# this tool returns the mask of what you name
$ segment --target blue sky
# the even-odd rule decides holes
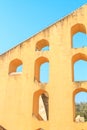
[[[87,3],[87,0],[67,0],[13,0],[0,0],[0,54],[2,54],[3,53],[27,39],[33,35],[47,27],[55,22],[69,14],[81,6],[82,6]],[[81,99],[80,97],[79,99]]]
[[[71,0],[50,0],[13,0],[0,0],[0,54],[1,54],[13,47],[30,37],[38,32],[43,29],[57,21],[67,15],[73,11],[86,3],[87,3],[87,0],[75,0],[77,1]]]

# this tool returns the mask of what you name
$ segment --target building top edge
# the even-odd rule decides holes
[[[26,39],[22,42],[21,42],[15,46],[5,52],[1,54],[0,55],[1,56],[7,53],[12,50],[18,46],[20,46],[20,45],[34,37],[40,33],[48,29],[57,23],[65,19],[69,16],[78,11],[79,9],[84,8],[85,8],[86,5],[87,7],[87,3],[74,10],[68,14],[63,17],[62,17],[59,19],[58,19],[53,23],[49,25],[43,29],[40,30],[28,38]]]

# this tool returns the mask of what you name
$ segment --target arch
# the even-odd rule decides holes
[[[36,91],[33,96],[33,115],[39,120],[44,120],[44,121],[48,120],[48,101],[49,97],[47,92],[45,90],[41,89],[37,91]]]
[[[82,60],[87,61],[87,56],[85,54],[79,53],[77,54],[75,54],[72,58],[72,81],[74,81],[74,66],[75,62],[80,61],[78,60]]]
[[[39,57],[37,60],[36,58],[35,65],[34,71],[35,69],[34,73],[35,71],[34,76],[34,80],[38,80],[36,81],[41,82],[40,79],[40,66],[45,63],[50,61],[45,57]]]
[[[49,50],[49,42],[46,40],[44,39],[39,40],[36,44],[36,50],[40,51],[42,49],[47,46],[48,47],[44,50]]]
[[[74,25],[71,27],[71,34],[72,36],[78,32],[81,32],[86,33],[86,26],[85,28],[84,24],[78,23]]]
[[[19,59],[15,59],[11,61],[9,65],[9,74],[14,73],[18,72],[17,71],[17,68],[20,66],[22,66],[22,61]],[[21,70],[22,72],[22,67]]]
[[[75,48],[73,44],[73,38],[75,34],[81,32],[81,33],[85,33],[86,35],[86,26],[85,28],[84,24],[79,23],[75,24],[75,25],[71,27],[71,37],[72,47]],[[81,47],[82,47],[82,46],[81,45]]]
[[[87,92],[87,89],[83,88],[79,88],[75,90],[74,89],[73,96],[73,116],[74,122],[77,115],[76,114],[76,105],[79,105],[79,103],[76,103],[75,98],[76,95],[82,92]],[[81,120],[77,122],[83,122],[85,121],[85,119],[84,121],[82,117],[82,121]],[[80,116],[82,116],[81,114]],[[81,98],[81,97],[80,96],[80,98]],[[82,103],[82,102],[81,101],[81,103]],[[83,101],[83,103],[84,103],[84,102]],[[87,117],[86,116],[86,118],[87,118]],[[86,121],[87,121],[87,120],[86,119]]]

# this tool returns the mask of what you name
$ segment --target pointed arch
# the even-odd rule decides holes
[[[34,74],[34,80],[38,80],[36,81],[41,82],[40,79],[40,66],[45,63],[49,63],[49,60],[45,57],[38,57],[40,58],[36,59],[35,64],[35,66],[34,71],[35,69]],[[48,76],[48,78],[49,78],[49,77]]]
[[[36,43],[36,50],[40,51],[45,47],[46,47],[48,48],[44,50],[49,50],[49,43],[46,39],[42,39],[40,40]]]
[[[37,91],[36,91],[33,96],[33,115],[39,120],[44,120],[44,121],[48,120],[48,105],[49,103],[48,102],[49,98],[48,94],[45,90],[41,89]]]
[[[83,60],[87,61],[87,56],[85,54],[81,53],[79,53],[75,54],[72,58],[72,62],[75,63],[77,61],[82,59]]]
[[[87,94],[87,89],[83,88],[77,88],[79,89],[75,89],[73,92],[73,120],[77,122],[84,122],[87,121],[87,120],[86,121],[84,115],[83,118],[79,118],[83,120],[77,120],[79,121],[76,120],[76,116],[79,116],[77,115],[81,116],[83,116],[79,114],[81,113],[77,113],[76,109],[76,105],[80,105],[78,103],[77,104],[75,99],[76,95],[81,93],[82,92],[86,92]],[[82,99],[81,94],[79,97]],[[83,103],[85,102],[80,102]],[[87,116],[85,117],[87,118]],[[83,96],[84,96],[84,95],[83,94]],[[80,100],[80,99],[79,98],[79,100]],[[87,100],[87,99],[86,98],[86,100]]]
[[[86,33],[86,28],[84,24],[78,23],[74,25],[71,27],[71,36],[72,36],[78,32],[81,32]]]
[[[82,32],[84,34],[86,34],[86,28],[84,24],[78,23],[74,25],[71,27],[71,37],[72,47],[75,48],[74,45],[75,47],[74,41],[73,40],[75,35],[80,33],[80,35],[79,39],[82,35],[81,36]],[[83,44],[80,45],[80,47],[83,47],[84,41]],[[85,46],[85,45],[84,44],[84,46]]]
[[[20,65],[21,67],[21,72],[22,70],[22,61],[19,59],[15,59],[11,61],[9,65],[9,74],[14,73],[18,72],[17,71],[17,69]]]
[[[75,54],[72,58],[72,81],[75,81],[75,78],[74,73],[75,75],[74,70],[75,72],[74,67],[75,63],[79,61],[80,60],[87,61],[87,56],[85,54],[79,53],[77,54]],[[79,69],[79,71],[80,71],[80,70]]]

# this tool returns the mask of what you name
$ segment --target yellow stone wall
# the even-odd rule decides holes
[[[0,56],[0,124],[5,128],[8,130],[36,130],[40,128],[42,128],[45,130],[87,130],[87,122],[82,123],[78,123],[74,122],[74,97],[75,93],[80,91],[83,90],[87,90],[87,82],[77,83],[74,82],[73,77],[73,63],[79,59],[86,59],[87,53],[87,48],[80,48],[76,49],[72,47],[72,36],[79,31],[86,33],[87,31],[87,5],[84,5],[84,6],[78,9],[72,13],[61,20],[57,22],[51,26],[40,32],[34,36],[15,47],[7,52],[1,55]],[[49,97],[49,117],[48,121],[43,121],[37,120],[37,119],[33,114],[33,99],[34,93],[40,89],[44,90],[48,93]],[[43,58],[45,57],[49,63],[49,80],[48,84],[43,85],[37,81],[34,80],[35,74],[35,70],[39,71],[38,68],[35,68],[35,61],[39,58]],[[10,75],[9,72],[9,68],[10,64],[14,59],[18,59],[22,61],[23,65],[23,69],[22,73],[18,74],[14,74]],[[47,51],[36,51],[36,45],[38,41],[45,39],[49,44],[49,50]],[[39,66],[44,61],[42,60],[39,64]],[[38,76],[38,74],[40,72],[36,72]],[[38,80],[39,80],[37,76],[36,78]]]

